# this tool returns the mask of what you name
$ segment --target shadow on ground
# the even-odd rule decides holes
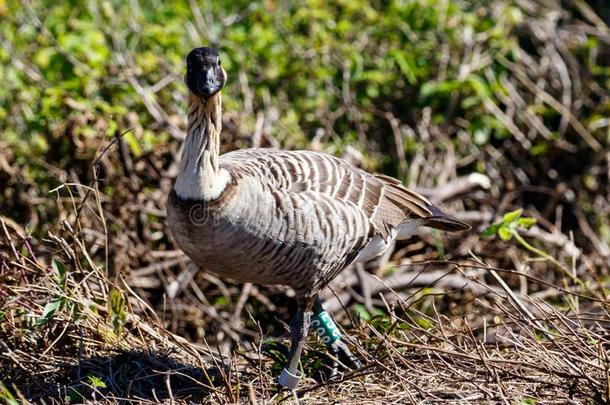
[[[208,397],[211,390],[222,384],[223,378],[219,369],[215,367],[204,369],[182,363],[172,357],[171,353],[158,353],[150,351],[128,351],[104,356],[96,356],[84,359],[76,365],[67,367],[55,378],[54,387],[42,394],[40,390],[34,390],[28,395],[22,391],[28,401],[43,403],[81,403],[90,401],[109,400],[120,402],[147,402],[158,403],[167,400],[184,400],[188,402],[200,402]]]

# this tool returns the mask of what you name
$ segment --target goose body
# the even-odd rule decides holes
[[[333,156],[311,151],[284,151],[272,149],[247,149],[221,155],[219,160],[220,168],[226,171],[230,179],[217,199],[209,201],[182,199],[175,191],[171,194],[168,205],[169,222],[174,236],[181,248],[196,262],[217,275],[239,280],[263,284],[283,284],[300,291],[317,291],[352,262],[368,260],[383,253],[394,239],[407,239],[423,224],[460,227],[440,216],[441,212],[423,197],[399,185],[397,181],[369,174]]]
[[[189,89],[188,132],[183,148],[179,173],[167,203],[168,223],[176,242],[192,260],[207,270],[220,276],[246,282],[287,285],[295,289],[299,310],[290,331],[292,340],[288,366],[280,377],[280,384],[293,389],[300,379],[297,367],[312,315],[326,314],[317,298],[318,291],[351,263],[368,260],[383,253],[394,240],[408,238],[422,225],[455,232],[469,226],[451,218],[420,195],[407,189],[397,180],[386,176],[370,174],[336,157],[312,151],[285,151],[273,149],[246,149],[219,155],[221,123],[221,90],[226,79],[217,51],[209,48],[197,48],[188,55],[186,82]],[[333,338],[329,349],[351,354],[343,342]]]

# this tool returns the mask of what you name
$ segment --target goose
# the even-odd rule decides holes
[[[288,286],[294,290],[298,309],[290,325],[290,349],[287,363],[278,378],[279,385],[286,389],[295,389],[303,375],[298,366],[310,327],[314,328],[332,354],[345,356],[356,368],[360,362],[353,356],[329,314],[323,308],[317,293],[343,270],[354,263],[367,261],[385,252],[394,240],[408,239],[422,226],[448,231],[468,230],[469,225],[452,218],[419,194],[404,187],[399,180],[383,175],[370,174],[339,158],[323,153],[305,150],[291,151],[262,148],[242,149],[219,155],[221,128],[221,91],[228,79],[217,50],[207,47],[192,49],[187,57],[185,81],[188,91],[187,134],[183,144],[179,169],[167,202],[168,225],[177,244],[195,263],[216,275],[240,281],[270,285],[277,284]]]

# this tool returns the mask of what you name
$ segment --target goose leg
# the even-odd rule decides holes
[[[330,362],[330,364],[326,364],[327,368],[324,372],[324,377],[328,380],[338,375],[338,360],[348,365],[357,369],[362,367],[362,363],[352,353],[342,338],[330,316],[324,309],[320,299],[317,295],[314,304],[314,315],[313,326],[316,331],[324,342],[333,358]]]
[[[311,308],[311,303],[308,305],[299,301],[299,308],[295,318],[290,324],[291,334],[291,344],[288,361],[288,365],[283,370],[279,377],[279,384],[284,388],[292,390],[296,388],[302,377],[302,373],[298,370],[298,366],[302,352],[309,330],[312,315]]]

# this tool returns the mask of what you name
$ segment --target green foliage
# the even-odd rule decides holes
[[[363,304],[358,304],[354,306],[354,315],[359,319],[365,321],[369,321],[372,317],[372,316]]]
[[[62,262],[54,258],[52,261],[52,267],[54,274],[53,279],[56,284],[61,290],[65,291],[67,281],[68,269]]]
[[[59,310],[65,301],[63,298],[55,298],[50,302],[46,304],[43,310],[42,314],[37,320],[35,324],[37,326],[43,325],[53,318],[56,311]]]
[[[95,389],[100,388],[107,388],[107,386],[105,382],[99,377],[94,375],[88,375],[87,378],[89,381],[89,385],[93,388]]]
[[[111,326],[115,336],[119,337],[126,320],[125,305],[125,298],[121,292],[117,288],[112,288],[109,294],[108,309],[108,322]]]
[[[287,145],[300,146],[321,127],[330,127],[339,137],[334,139],[338,146],[356,139],[359,125],[378,126],[379,117],[366,110],[370,107],[392,105],[396,115],[410,122],[426,107],[432,108],[434,118],[442,120],[446,103],[458,95],[466,130],[482,143],[481,122],[489,123],[497,120],[484,106],[485,101],[507,93],[501,82],[506,70],[500,59],[509,59],[518,42],[512,30],[524,19],[521,9],[507,3],[492,13],[450,2],[431,0],[412,2],[393,1],[377,4],[359,0],[324,2],[312,0],[304,3],[222,1],[195,9],[187,1],[156,4],[154,12],[136,3],[78,1],[73,4],[36,1],[20,6],[10,2],[1,32],[11,45],[0,52],[1,67],[0,115],[6,117],[0,126],[6,140],[31,154],[43,155],[68,127],[72,136],[87,137],[105,133],[112,136],[115,128],[128,127],[128,112],[135,112],[138,125],[146,130],[128,140],[135,155],[167,140],[166,126],[156,124],[130,80],[137,80],[142,86],[151,86],[170,76],[174,79],[153,96],[170,115],[180,116],[184,86],[179,79],[183,73],[185,53],[195,45],[214,44],[220,46],[230,78],[226,110],[243,111],[245,106],[239,91],[238,73],[243,72],[253,91],[254,108],[263,107],[265,96],[280,108],[279,124],[272,135]],[[493,58],[487,66],[464,75],[459,72],[459,63],[446,63],[459,60],[476,38],[485,36],[478,46],[485,46]],[[329,113],[336,112],[348,102],[361,111],[338,113],[332,124],[327,121]],[[502,125],[496,125],[487,136],[504,136]],[[197,23],[194,10],[210,19],[204,26]],[[253,123],[245,119],[243,131],[251,131]],[[228,17],[237,18],[238,23],[226,24]],[[343,90],[346,84],[352,95],[347,98]],[[440,74],[439,65],[447,69]]]
[[[64,400],[69,403],[83,403],[87,397],[91,397],[95,398],[95,393],[102,389],[108,388],[108,387],[103,378],[96,375],[90,374],[83,380],[74,385],[67,387],[67,394]]]
[[[15,397],[2,381],[0,381],[0,401],[1,401],[9,405],[15,405],[19,404]]]
[[[422,328],[427,330],[433,327],[433,325],[431,321],[425,318],[417,318],[416,323]]]
[[[521,217],[522,213],[522,208],[508,213],[503,216],[502,220],[491,225],[482,232],[482,236],[489,237],[497,235],[502,241],[509,241],[514,238],[518,244],[530,252],[541,258],[550,262],[563,272],[564,275],[581,285],[584,283],[574,275],[570,270],[551,255],[544,251],[534,246],[524,239],[518,230],[530,228],[537,222],[534,218]]]
[[[482,235],[486,237],[497,235],[504,241],[509,241],[517,234],[519,229],[528,229],[536,223],[536,218],[521,217],[522,213],[522,209],[518,209],[504,215],[502,220],[491,225],[483,231]]]
[[[56,312],[65,306],[73,307],[73,306],[69,299],[65,296],[68,272],[68,268],[60,261],[54,258],[52,261],[52,267],[53,273],[52,277],[53,281],[60,290],[59,294],[56,294],[52,300],[46,304],[40,317],[35,321],[35,326],[41,326],[45,324],[53,318]]]

